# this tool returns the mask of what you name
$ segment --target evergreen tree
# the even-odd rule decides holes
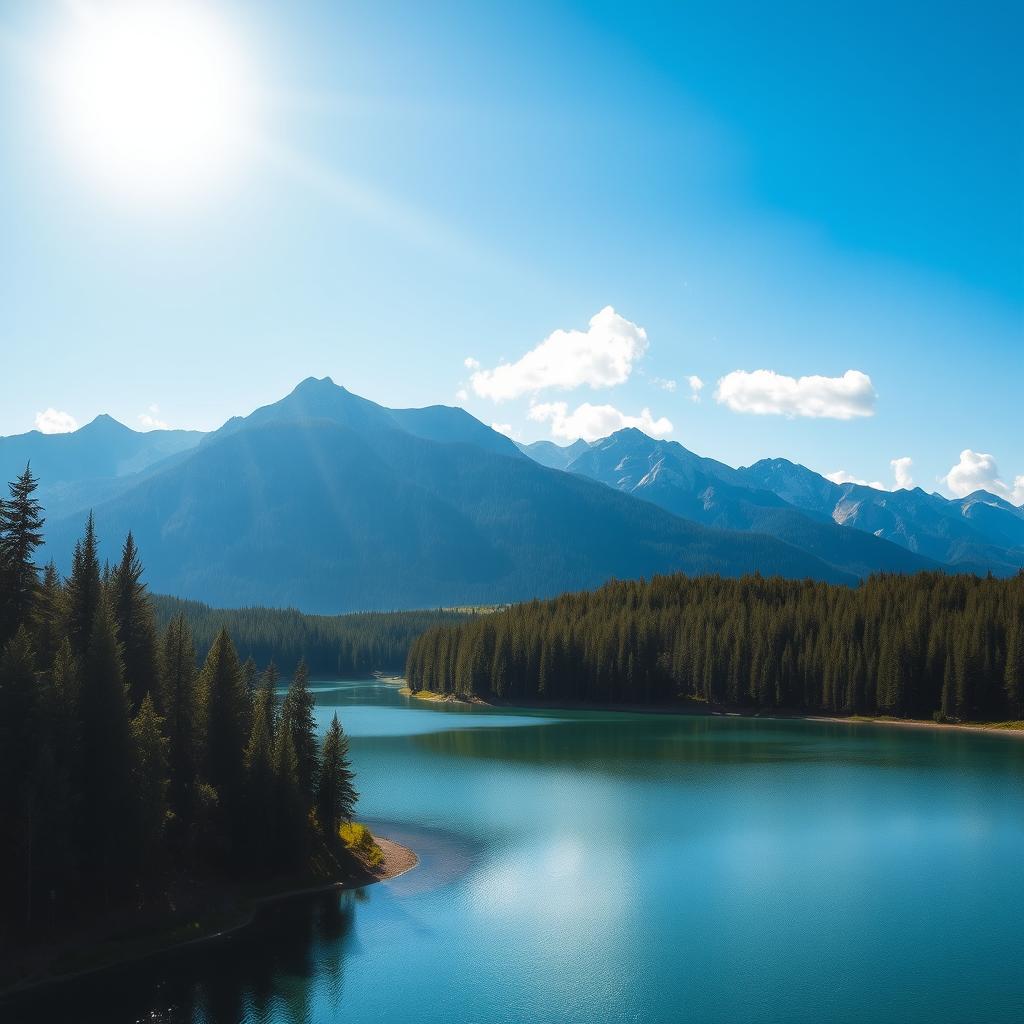
[[[92,629],[83,664],[80,696],[82,741],[81,773],[83,846],[89,867],[98,878],[108,899],[115,888],[126,880],[122,869],[133,860],[136,825],[131,811],[134,807],[129,784],[134,766],[127,693],[123,680],[123,665],[113,612],[105,594],[100,593]]]
[[[314,714],[315,701],[308,684],[309,674],[304,658],[299,663],[282,705],[281,724],[290,730],[292,742],[297,761],[297,773],[299,789],[308,807],[312,803],[319,767],[318,747]]]
[[[66,590],[65,610],[67,617],[66,631],[76,657],[81,661],[87,652],[102,588],[93,513],[89,513],[86,524],[84,536],[75,546],[71,571]]]
[[[1010,714],[1013,719],[1024,719],[1024,625],[1019,621],[1014,623],[1007,637],[1004,676],[1003,683]]]
[[[40,799],[40,745],[43,739],[41,727],[38,683],[34,669],[34,654],[27,629],[22,624],[6,646],[0,659],[0,776],[4,781],[0,794],[0,876],[6,891],[5,904],[18,908],[18,915],[27,925],[31,923]]]
[[[354,786],[354,776],[349,759],[349,746],[348,739],[341,727],[336,712],[324,739],[321,771],[317,795],[317,812],[320,825],[326,834],[335,836],[341,822],[351,821],[358,796]]]
[[[282,714],[282,719],[276,731],[273,759],[273,788],[270,795],[274,822],[276,827],[274,849],[279,864],[287,864],[296,860],[304,846],[303,834],[306,818],[304,796],[299,786],[298,759],[290,730]]]
[[[169,801],[179,832],[187,830],[194,818],[193,799],[196,781],[197,735],[197,697],[195,652],[190,631],[182,615],[170,621],[164,636],[161,651],[161,704],[164,711],[164,728],[168,741],[167,753],[170,782]]]
[[[244,750],[247,739],[245,727],[250,711],[237,653],[226,629],[222,629],[210,650],[200,676],[200,689],[203,713],[201,736],[202,753],[201,764],[204,778],[217,792],[221,801],[237,809],[244,791]]]
[[[157,701],[161,698],[156,686],[159,676],[158,649],[154,614],[145,586],[141,581],[143,571],[132,533],[128,532],[123,546],[121,560],[113,571],[110,584],[119,637],[122,647],[126,682],[129,688],[130,700],[133,711],[139,708],[145,696],[152,692]]]
[[[151,695],[147,692],[131,725],[133,752],[132,791],[138,807],[136,818],[139,830],[135,846],[145,865],[151,867],[162,858],[164,832],[168,815],[167,793],[169,784],[168,771],[168,741],[162,730],[164,720],[157,714]]]
[[[38,482],[27,465],[25,471],[9,485],[10,499],[0,502],[0,651],[20,625],[29,623],[39,582],[37,566],[34,561],[35,551],[42,542],[42,526],[44,521],[40,503],[34,496]]]

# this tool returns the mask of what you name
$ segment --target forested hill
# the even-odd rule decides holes
[[[399,672],[403,670],[412,641],[429,628],[460,623],[474,617],[472,612],[437,610],[357,613],[333,616],[304,614],[296,610],[255,607],[236,609],[215,609],[204,603],[156,594],[152,599],[159,628],[163,629],[178,615],[183,616],[193,635],[198,655],[204,658],[222,627],[226,628],[243,661],[251,657],[258,665],[266,665],[272,660],[289,671],[303,657],[313,675],[349,677],[365,675],[373,671]]]
[[[856,588],[778,578],[671,575],[646,581],[611,582],[597,590],[523,604],[472,622],[427,631],[411,647],[406,673],[410,688],[505,699],[634,704],[669,704],[688,699],[726,707],[969,720],[1022,719],[1024,709],[1024,572],[1006,580],[930,573],[874,576]]]

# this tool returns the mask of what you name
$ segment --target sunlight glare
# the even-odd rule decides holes
[[[140,198],[163,198],[192,193],[215,183],[236,163],[246,147],[251,129],[251,89],[244,60],[227,28],[207,8],[189,0],[138,0],[131,2],[78,4],[57,49],[53,75],[61,132],[84,168],[120,194]]]

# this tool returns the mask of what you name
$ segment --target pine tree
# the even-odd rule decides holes
[[[197,695],[195,653],[191,633],[183,616],[179,615],[172,619],[165,632],[161,651],[161,704],[165,714],[164,728],[168,741],[167,757],[170,782],[168,797],[179,831],[185,831],[194,819],[193,795],[196,781],[197,733]]]
[[[292,734],[283,717],[276,731],[273,758],[273,788],[270,796],[276,830],[274,847],[279,863],[288,864],[295,860],[304,846],[304,828],[306,817],[303,794],[300,788],[298,772],[298,759],[292,739]]]
[[[348,739],[341,727],[336,712],[324,740],[321,772],[317,796],[317,813],[321,826],[326,834],[335,836],[341,821],[351,822],[358,794],[354,787],[354,776],[349,759],[349,746]]]
[[[152,693],[156,700],[160,699],[158,687],[159,673],[158,651],[154,613],[145,586],[141,581],[143,571],[132,533],[129,532],[123,545],[121,560],[112,573],[110,585],[120,641],[122,647],[126,682],[129,688],[132,711],[137,711],[146,695]]]
[[[257,858],[264,857],[274,847],[279,828],[276,812],[278,808],[278,794],[276,794],[274,769],[276,753],[274,741],[274,695],[272,682],[265,676],[253,702],[252,728],[246,748],[246,783],[248,787],[248,805],[249,818],[247,830],[251,855]]]
[[[9,485],[10,499],[0,502],[0,602],[0,651],[21,625],[28,625],[39,583],[37,566],[34,561],[35,550],[42,542],[42,526],[44,522],[40,502],[33,496],[39,483],[27,465],[25,471]]]
[[[1008,634],[1003,683],[1010,714],[1016,720],[1024,719],[1024,625],[1016,621]]]
[[[282,705],[281,722],[290,732],[297,760],[297,774],[299,788],[308,807],[312,803],[319,767],[318,747],[314,712],[315,701],[308,684],[309,674],[304,658],[299,663]]]
[[[82,740],[81,781],[83,824],[83,844],[88,865],[100,882],[108,899],[117,884],[124,881],[122,868],[134,860],[135,821],[129,811],[133,806],[129,783],[133,766],[133,760],[127,692],[123,680],[123,666],[113,613],[107,595],[100,593],[93,625],[83,664],[80,696]]]
[[[83,538],[76,544],[73,556],[71,573],[67,583],[65,607],[67,618],[66,631],[76,658],[83,660],[88,647],[102,588],[94,519],[90,511]]]
[[[138,809],[136,817],[139,831],[135,846],[147,867],[151,869],[162,858],[164,832],[168,815],[167,795],[169,783],[168,772],[168,741],[162,731],[164,720],[157,714],[151,695],[147,692],[131,725],[133,755],[132,790]]]
[[[6,891],[4,903],[19,910],[18,916],[29,925],[32,918],[32,901],[40,796],[40,745],[43,740],[39,702],[39,688],[34,669],[34,654],[27,629],[21,624],[0,657],[0,777],[5,781],[0,791],[0,878]]]
[[[208,653],[200,678],[202,713],[201,745],[202,749],[201,768],[204,778],[218,792],[221,802],[238,810],[244,788],[244,749],[247,739],[245,724],[250,712],[237,653],[226,629],[222,629]]]

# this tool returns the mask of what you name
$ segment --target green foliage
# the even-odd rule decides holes
[[[369,867],[376,868],[383,864],[384,856],[383,852],[366,826],[360,823],[346,822],[340,826],[338,833],[339,837],[346,848],[357,854]]]
[[[333,834],[341,822],[351,822],[358,794],[354,786],[354,776],[348,754],[349,748],[348,739],[341,727],[337,714],[335,714],[324,740],[321,771],[317,794],[317,815],[323,830],[328,834]]]
[[[31,560],[34,482],[27,473],[12,490],[18,509],[5,502],[0,539],[3,615],[10,634],[0,646],[0,827],[0,944],[143,895],[169,872],[263,873],[294,868],[309,851],[320,777],[308,677],[302,665],[288,694],[286,715],[275,715],[277,671],[272,663],[260,677],[251,661],[243,666],[227,629],[210,637],[202,673],[197,673],[195,644],[185,615],[169,617],[160,636],[133,538],[127,537],[118,565],[101,569],[92,515],[76,548],[70,577],[64,582],[51,564],[40,575]],[[339,784],[339,814],[350,814],[354,796],[344,738],[335,736],[331,775]],[[8,600],[15,576],[24,581],[15,590],[26,599]]]
[[[307,803],[312,800],[319,770],[319,755],[314,716],[314,699],[308,685],[309,675],[305,660],[300,660],[283,702],[281,714],[282,723],[290,732],[296,760],[298,786]]]
[[[215,609],[199,602],[158,595],[152,598],[159,625],[163,627],[178,614],[184,616],[194,634],[198,650],[204,657],[222,627],[227,629],[241,657],[266,666],[272,659],[288,666],[304,659],[312,676],[357,677],[376,671],[399,673],[403,670],[411,641],[430,627],[457,623],[476,617],[474,610],[447,610],[357,613],[337,616],[307,615],[293,609],[247,608],[229,610]]]
[[[33,554],[42,542],[42,526],[44,521],[40,504],[34,496],[38,482],[27,465],[24,473],[9,485],[10,497],[6,500],[0,500],[0,651],[21,624],[29,619],[38,589],[38,573]]]
[[[936,573],[873,576],[857,588],[755,575],[743,578],[667,576],[646,581],[612,582],[597,590],[523,604],[462,624],[429,630],[411,645],[405,673],[410,689],[517,700],[539,699],[628,704],[669,704],[683,699],[727,706],[930,718],[937,711],[947,720],[993,720],[1021,717],[1024,688],[1024,573],[1006,580]]]

